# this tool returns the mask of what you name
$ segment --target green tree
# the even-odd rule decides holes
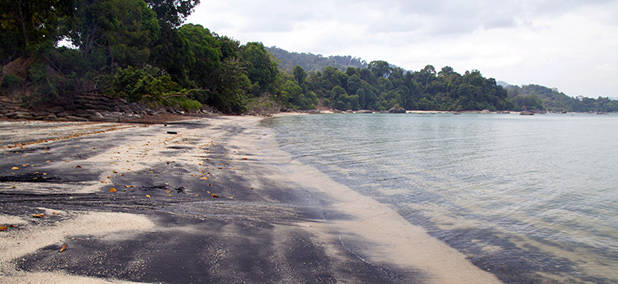
[[[221,67],[217,71],[217,84],[212,86],[211,95],[207,103],[216,107],[220,110],[227,113],[242,113],[246,111],[247,93],[251,84],[250,80],[246,74],[246,70],[243,63],[239,60],[235,58],[227,58],[222,62]]]
[[[305,85],[305,82],[307,75],[304,69],[301,67],[297,65],[293,70],[293,74],[296,81],[299,86],[301,86]]]
[[[258,95],[263,92],[274,92],[274,83],[278,75],[278,68],[276,63],[270,54],[269,54],[261,43],[253,42],[248,42],[242,49],[241,56],[247,66],[248,76],[252,83],[256,84],[257,93],[253,95]]]
[[[85,55],[98,62],[98,65],[105,65],[110,67],[119,66],[141,66],[147,63],[150,56],[150,46],[159,37],[159,26],[155,14],[143,0],[104,0],[100,1],[79,1],[75,13],[71,28],[70,37],[72,41]]]
[[[196,82],[198,86],[209,88],[217,84],[220,78],[216,71],[221,68],[221,63],[222,53],[219,47],[219,43],[215,37],[211,34],[209,30],[199,25],[187,24],[178,29],[179,33],[186,42],[187,48],[187,60],[183,65],[185,72],[189,74],[190,80]]]
[[[72,16],[73,10],[74,0],[48,0],[42,1],[0,0],[0,32],[3,33],[1,47],[4,56],[11,54],[13,58],[17,52],[20,55],[30,55],[34,52],[42,48],[47,49],[53,48],[62,35],[59,26],[60,21],[65,17]]]
[[[166,26],[169,28],[174,28],[179,27],[192,12],[195,7],[200,3],[200,0],[146,0],[146,2],[151,9],[157,14],[157,18],[161,26]]]
[[[369,63],[368,69],[377,77],[388,77],[391,73],[392,70],[388,62],[384,61],[373,61]]]

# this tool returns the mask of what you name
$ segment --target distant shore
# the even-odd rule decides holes
[[[121,280],[126,281],[179,283],[194,282],[322,282],[343,281],[373,283],[384,282],[486,283],[499,282],[494,276],[475,267],[462,254],[431,237],[422,228],[411,225],[390,208],[333,181],[317,169],[300,163],[278,148],[271,129],[260,126],[262,118],[250,116],[220,117],[169,123],[163,125],[123,124],[115,129],[45,142],[45,135],[61,130],[79,133],[85,127],[110,127],[110,125],[49,123],[37,131],[30,131],[27,124],[0,123],[3,132],[15,127],[36,137],[25,135],[21,139],[41,142],[1,149],[0,176],[0,226],[7,226],[0,234],[0,275],[10,283],[46,281],[101,282]]]

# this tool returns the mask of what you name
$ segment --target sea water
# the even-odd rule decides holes
[[[337,181],[392,207],[412,224],[422,226],[433,236],[462,252],[478,267],[496,274],[501,280],[514,283],[543,281],[613,283],[618,282],[618,115],[573,114],[524,116],[504,114],[323,114],[280,117],[269,120],[265,124],[275,129],[280,147],[302,162],[316,167]]]

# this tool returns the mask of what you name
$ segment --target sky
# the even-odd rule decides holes
[[[266,46],[276,46],[292,52],[306,52],[325,55],[349,55],[367,60],[384,60],[408,70],[419,70],[430,63],[438,70],[445,66],[450,66],[460,73],[476,69],[486,76],[515,85],[538,84],[557,89],[570,96],[603,97],[618,98],[618,0],[507,0],[503,1],[477,0],[392,0],[388,1],[362,0],[314,0],[310,1],[254,0],[203,0],[186,22],[202,25],[220,35],[225,35],[244,43],[254,41],[261,42]]]

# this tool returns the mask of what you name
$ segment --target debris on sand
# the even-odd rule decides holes
[[[37,214],[33,214],[32,217],[35,218],[44,218],[45,216],[45,214],[43,213],[39,213]]]

